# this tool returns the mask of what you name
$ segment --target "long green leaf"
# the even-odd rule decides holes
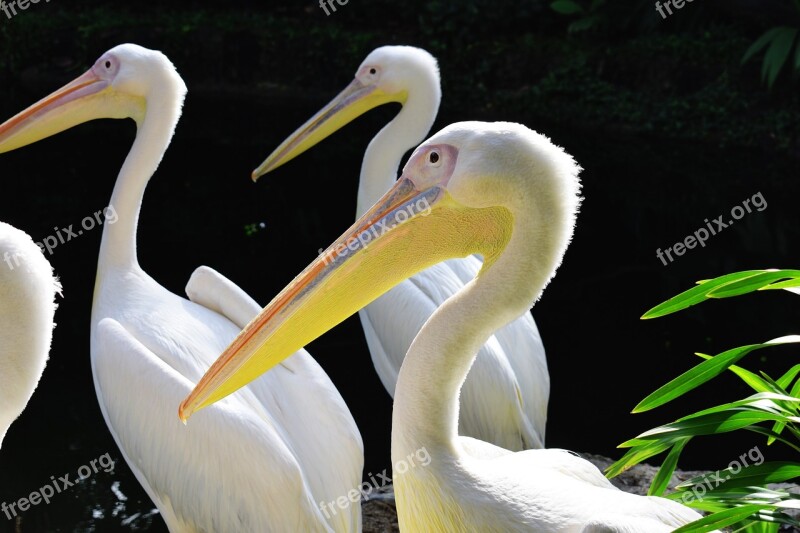
[[[679,422],[664,425],[643,433],[636,438],[620,445],[627,447],[640,445],[649,441],[718,434],[730,432],[767,421],[781,421],[787,418],[785,416],[751,410],[742,409],[729,412],[715,413]],[[788,419],[794,422],[800,422],[800,418]]]
[[[747,518],[763,509],[768,509],[769,505],[744,505],[746,506],[737,507],[709,515],[692,523],[676,529],[673,533],[682,533],[695,532],[700,533],[714,531],[730,526]]]
[[[757,275],[764,272],[763,270],[751,270],[723,275],[717,278],[703,281],[698,285],[656,306],[645,313],[641,318],[644,319],[651,319],[667,315],[700,303],[707,299],[706,294],[711,291],[723,285]]]
[[[778,385],[784,389],[788,389],[791,385],[800,372],[800,364],[797,364],[784,374],[777,380]]]
[[[628,450],[620,459],[608,467],[605,472],[607,477],[612,478],[624,472],[633,466],[651,457],[659,454],[670,448],[674,443],[674,441],[664,440],[662,441],[652,441]]]
[[[661,496],[666,490],[676,468],[679,457],[686,444],[692,439],[684,438],[679,440],[675,443],[656,474],[652,481],[648,491],[648,496]]]
[[[643,314],[642,319],[649,319],[664,316],[700,303],[710,298],[726,298],[760,290],[796,287],[800,284],[800,270],[786,270],[771,269],[767,270],[755,270],[738,272],[699,282],[696,286],[666,301]]]
[[[768,86],[771,88],[791,53],[798,30],[794,28],[783,28],[774,37],[771,44],[764,57],[762,68],[762,75]]]
[[[766,462],[759,465],[752,465],[745,468],[738,467],[736,473],[730,467],[715,473],[701,475],[683,482],[675,487],[675,491],[685,491],[690,490],[697,485],[711,486],[712,488],[707,494],[714,492],[721,493],[720,487],[726,491],[748,487],[759,487],[774,483],[783,483],[800,477],[800,464],[793,462]]]
[[[788,290],[791,292],[796,292],[796,288],[800,286],[800,279],[796,278],[792,278],[784,281],[775,282],[763,287],[758,290],[779,290],[783,289]],[[800,47],[797,48],[800,50]]]
[[[784,438],[777,432],[774,429],[772,430],[758,426],[750,426],[745,429],[768,437],[768,445],[770,445],[776,441],[780,442],[794,449],[796,452],[800,453],[800,447],[788,440]]]
[[[550,6],[553,10],[561,14],[567,15],[571,15],[584,12],[584,8],[572,0],[557,0],[552,2]]]
[[[742,59],[742,64],[745,63],[762,50],[772,41],[782,28],[772,28],[766,32],[749,47]]]
[[[800,336],[788,336],[769,341],[765,343],[740,347],[729,350],[701,363],[658,389],[643,400],[634,408],[633,413],[644,412],[665,404],[679,397],[712,379],[740,360],[749,353],[762,348],[783,344],[800,342]]]
[[[736,365],[732,365],[727,369],[739,377],[749,386],[757,392],[773,392],[779,394],[788,395],[785,389],[780,387],[776,387],[766,379],[756,374]],[[706,360],[714,358],[713,356],[696,352],[696,355]],[[800,364],[796,366],[800,369]]]
[[[725,284],[714,289],[706,295],[710,298],[726,298],[740,295],[756,291],[768,286],[776,282],[793,281],[800,278],[800,271],[794,270],[768,270],[754,276],[750,276],[746,278],[733,282]]]

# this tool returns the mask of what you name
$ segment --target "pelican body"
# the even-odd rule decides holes
[[[358,191],[357,216],[361,215],[395,184],[402,155],[424,140],[435,120],[441,98],[440,80],[437,62],[427,51],[408,46],[385,46],[372,51],[358,69],[354,81],[330,103],[282,143],[252,175],[256,178],[281,166],[370,109],[388,102],[402,103],[402,111],[370,141],[363,160]],[[490,442],[510,450],[543,448],[550,386],[545,352],[539,332],[529,310],[523,310],[514,320],[493,332],[480,348],[460,395],[459,433]],[[438,263],[399,284],[359,312],[374,366],[387,391],[394,397],[399,370],[410,345],[424,324],[441,304],[459,291],[476,276],[482,265],[481,257],[470,256]]]
[[[412,155],[396,185],[274,299],[239,335],[180,406],[179,415],[184,419],[225,396],[282,361],[295,346],[306,344],[388,290],[391,286],[447,258],[480,254],[484,261],[480,273],[432,314],[409,348],[398,377],[392,427],[392,459],[396,464],[423,448],[431,458],[428,465],[395,470],[394,477],[400,528],[405,532],[618,532],[667,532],[701,517],[695,511],[667,499],[627,494],[615,488],[592,464],[563,450],[531,450],[513,452],[479,440],[458,435],[459,393],[480,347],[493,332],[516,318],[538,299],[560,263],[571,238],[579,205],[579,168],[574,159],[543,136],[517,124],[468,122],[450,125],[420,146]]]
[[[174,417],[174,409],[215,359],[261,308],[237,286],[207,266],[196,269],[187,286],[188,300],[167,291],[138,266],[136,232],[143,192],[167,149],[180,115],[186,87],[172,63],[161,53],[127,43],[104,53],[87,73],[0,126],[0,153],[22,146],[94,118],[131,118],[137,123],[137,136],[117,179],[111,199],[119,220],[105,225],[101,243],[91,323],[91,361],[95,387],[104,419],[129,467],[158,507],[171,532],[228,531],[257,532],[360,532],[359,504],[325,514],[318,503],[332,501],[360,484],[363,461],[362,441],[348,409],[323,369],[303,350],[298,350],[280,368],[209,411],[188,429]]]
[[[54,296],[62,290],[59,283],[54,277],[52,268],[40,249],[27,234],[5,223],[0,222],[0,447],[11,424],[22,413],[36,388],[45,368],[51,344],[56,306]]]

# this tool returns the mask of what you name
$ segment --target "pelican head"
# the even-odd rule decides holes
[[[518,124],[468,122],[449,126],[421,145],[412,155],[396,185],[278,295],[230,345],[179,408],[182,419],[242,387],[392,288],[398,283],[435,264],[448,259],[476,254],[484,256],[484,265],[476,280],[486,277],[499,262],[526,275],[526,283],[498,293],[506,300],[508,321],[529,309],[559,264],[572,234],[579,201],[578,166],[571,157],[545,137]],[[513,243],[513,253],[504,254]]]
[[[90,120],[106,118],[131,118],[141,125],[146,113],[148,100],[152,95],[167,91],[180,93],[181,101],[187,90],[171,62],[162,53],[131,44],[122,44],[104,53],[86,73],[0,125],[0,154],[38,141]]]
[[[395,102],[405,106],[415,99],[431,99],[428,107],[432,107],[434,118],[441,99],[439,70],[435,58],[422,49],[408,46],[383,46],[372,51],[357,69],[354,80],[335,98],[284,141],[252,174],[254,180],[290,161],[346,125],[359,116],[380,105]],[[424,118],[430,122],[423,131],[428,132],[432,124],[432,118]],[[419,142],[419,138],[411,146]]]

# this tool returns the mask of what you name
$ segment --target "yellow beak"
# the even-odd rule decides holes
[[[472,208],[461,205],[447,192],[445,180],[435,180],[405,172],[391,190],[282,291],[240,334],[219,358],[180,406],[179,415],[184,422],[195,412],[214,403],[249,383],[386,292],[398,283],[443,260],[477,254],[485,256],[484,269],[489,268],[510,239],[513,218],[509,210],[501,207]]]
[[[407,96],[406,92],[388,94],[372,85],[364,85],[360,80],[356,79],[328,104],[285,140],[281,144],[252,174],[254,182],[263,175],[290,161],[346,125],[359,116],[380,105],[391,102],[405,103]]]
[[[143,113],[144,100],[131,97],[116,92],[107,80],[102,79],[90,70],[81,76],[8,120],[0,126],[0,153],[4,153],[33,143],[66,130],[79,124],[98,118],[117,118],[138,117]]]

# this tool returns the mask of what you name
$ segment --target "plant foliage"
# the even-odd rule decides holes
[[[648,458],[667,452],[666,456],[650,487],[649,495],[663,496],[682,452],[691,439],[743,430],[763,436],[767,445],[779,443],[800,454],[800,364],[794,365],[775,379],[764,372],[754,373],[737,364],[753,352],[778,346],[800,343],[800,336],[791,335],[756,344],[733,348],[716,355],[697,354],[703,361],[649,395],[634,408],[634,412],[644,412],[666,404],[709,382],[722,373],[732,372],[753,390],[753,394],[740,400],[710,407],[645,432],[621,444],[626,451],[623,457],[608,468],[607,475],[613,477]],[[667,497],[708,513],[705,517],[676,531],[683,533],[713,531],[732,526],[735,530],[753,533],[777,532],[782,525],[800,526],[800,522],[786,511],[800,509],[800,495],[772,486],[800,479],[800,462],[764,462],[744,466],[734,460],[726,469],[692,479],[680,484]],[[732,297],[758,291],[782,289],[800,294],[800,270],[751,270],[702,281],[692,288],[649,310],[642,318],[647,319],[668,315],[708,300]]]

